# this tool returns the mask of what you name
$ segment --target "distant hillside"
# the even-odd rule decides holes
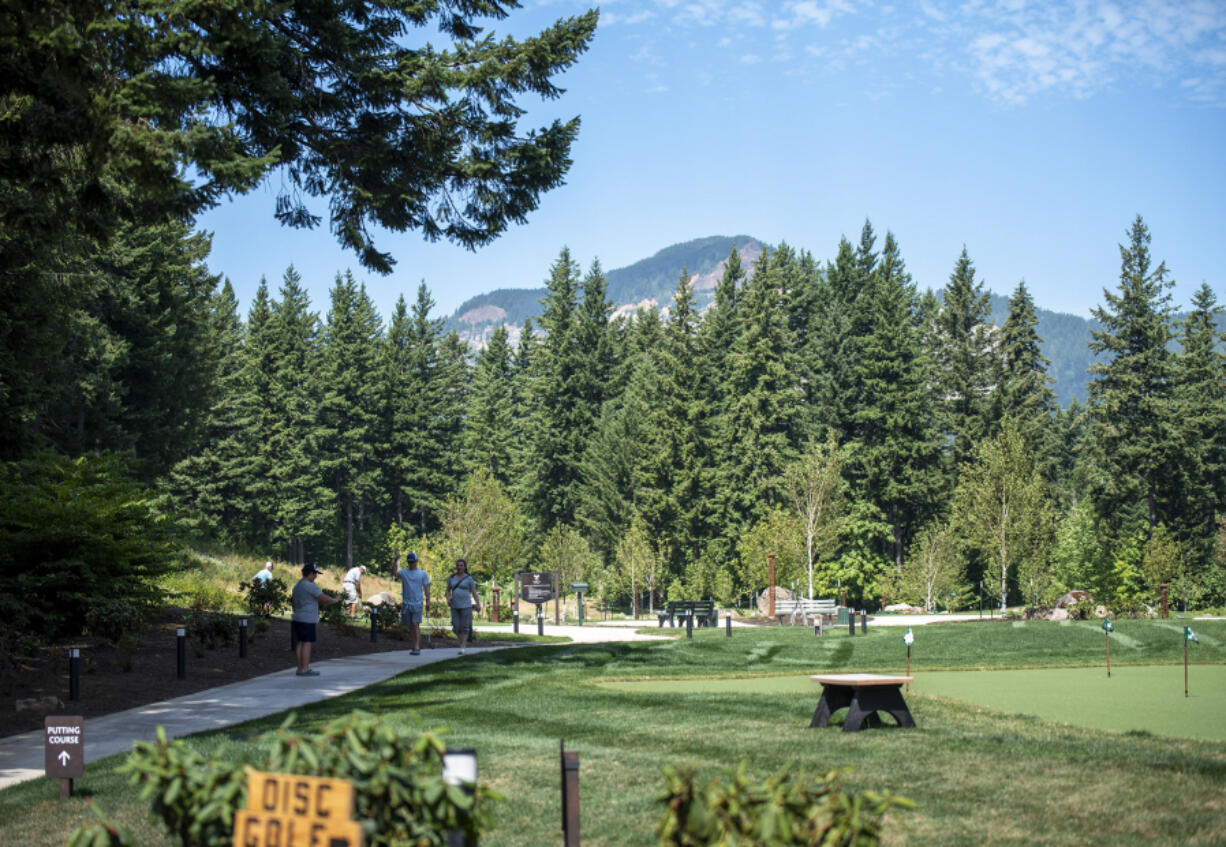
[[[623,268],[606,271],[609,300],[614,304],[615,314],[628,314],[642,306],[654,306],[667,312],[682,268],[689,269],[700,311],[709,306],[732,245],[737,246],[747,273],[761,253],[764,243],[748,235],[706,237],[667,247],[650,257]],[[1084,403],[1088,395],[1089,374],[1085,371],[1095,361],[1088,348],[1091,329],[1098,329],[1098,323],[1073,315],[1036,308],[1039,335],[1043,339],[1042,352],[1051,362],[1049,370],[1058,402],[1065,406],[1075,398]],[[482,348],[495,328],[506,322],[513,345],[518,343],[519,330],[526,318],[539,316],[545,288],[527,289],[500,289],[468,299],[447,321],[448,330],[454,328],[474,347]],[[1008,312],[1008,296],[991,293],[991,321],[1002,326]]]

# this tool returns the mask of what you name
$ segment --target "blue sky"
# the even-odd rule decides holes
[[[606,269],[624,266],[674,243],[708,235],[743,233],[809,250],[820,260],[833,258],[841,235],[855,241],[866,217],[880,234],[891,229],[919,286],[942,288],[964,243],[988,289],[1007,295],[1023,278],[1041,307],[1085,315],[1118,280],[1119,246],[1135,214],[1142,213],[1153,234],[1152,250],[1173,272],[1177,307],[1204,281],[1226,301],[1226,1],[1026,2],[1022,0],[898,3],[845,0],[613,0],[601,4],[601,22],[591,49],[560,81],[568,92],[556,102],[523,101],[533,126],[579,114],[583,122],[566,185],[548,194],[530,220],[475,253],[410,234],[382,234],[378,243],[399,261],[388,278],[367,272],[324,229],[308,232],[283,229],[272,217],[275,191],[267,186],[202,215],[198,225],[215,234],[210,268],[231,278],[245,312],[262,275],[274,289],[290,262],[300,270],[322,314],[335,273],[352,267],[386,318],[401,292],[411,301],[424,280],[444,315],[475,294],[501,287],[538,287],[564,244],[584,267],[597,258]],[[491,29],[520,37],[590,6],[570,0],[524,0],[524,7]]]

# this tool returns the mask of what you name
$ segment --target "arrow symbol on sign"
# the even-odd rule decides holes
[[[63,751],[56,757],[60,760],[61,766],[66,766],[70,759],[70,755],[67,751]]]

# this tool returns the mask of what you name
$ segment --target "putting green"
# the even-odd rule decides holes
[[[1121,732],[1148,732],[1156,735],[1226,740],[1226,666],[1193,665],[1189,671],[1189,697],[1184,697],[1182,665],[1115,667],[1109,680],[1103,667],[1028,670],[917,672],[910,692],[952,698],[1003,711],[1032,715],[1046,720]],[[806,694],[815,702],[821,688],[807,677],[783,676],[733,679],[665,680],[601,683],[602,688],[638,693],[699,694]]]

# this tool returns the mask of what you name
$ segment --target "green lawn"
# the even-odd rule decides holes
[[[906,660],[900,630],[876,630],[866,636],[828,635],[820,642],[805,628],[737,629],[730,640],[719,630],[696,630],[694,639],[611,645],[540,646],[473,656],[423,668],[355,694],[300,711],[309,726],[358,708],[393,716],[407,726],[451,727],[453,744],[478,748],[481,778],[507,797],[498,807],[496,830],[481,842],[489,847],[559,843],[557,741],[581,753],[583,841],[586,845],[652,845],[660,764],[685,761],[708,771],[747,760],[752,771],[768,772],[790,762],[813,771],[849,767],[848,787],[884,789],[909,796],[920,808],[894,817],[887,828],[888,844],[1215,844],[1226,839],[1226,743],[1141,733],[1104,732],[958,702],[916,689],[909,696],[917,730],[882,729],[845,736],[838,727],[806,729],[818,694],[780,690],[769,696],[732,690],[666,694],[600,687],[599,683],[620,680],[780,676],[793,678],[820,671],[901,671]],[[1084,668],[1087,682],[1102,662],[1102,633],[1094,624],[995,623],[917,628],[912,671],[921,676],[940,669]],[[82,801],[58,802],[52,782],[41,780],[0,792],[0,842],[60,845],[72,825],[86,814]],[[1182,703],[1181,624],[1119,622],[1112,648],[1114,683],[1154,666],[1176,676]],[[135,793],[110,772],[118,760],[91,764],[79,786],[139,832],[140,844],[163,844]],[[212,756],[234,757],[277,720],[269,719],[197,737],[191,741]],[[1196,660],[1221,665],[1226,659],[1226,623],[1194,624],[1202,643],[1192,646]],[[1214,670],[1203,664],[1192,667],[1193,694],[1207,697],[1210,689],[1195,687]]]

